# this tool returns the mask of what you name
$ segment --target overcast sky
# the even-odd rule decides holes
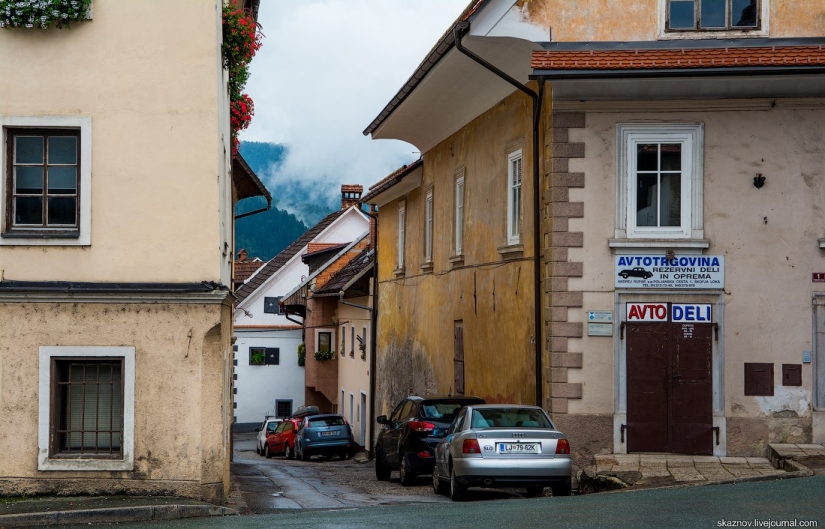
[[[259,18],[265,38],[261,49],[251,63],[251,76],[245,90],[254,100],[255,114],[250,127],[240,135],[241,140],[281,143],[289,148],[287,160],[279,170],[260,175],[277,197],[278,181],[299,178],[319,183],[313,191],[338,197],[341,183],[361,183],[367,188],[399,167],[418,158],[417,149],[408,143],[392,140],[373,140],[361,134],[406,81],[436,42],[470,2],[462,0],[261,0]]]

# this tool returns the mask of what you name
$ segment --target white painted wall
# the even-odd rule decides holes
[[[284,315],[264,313],[264,302],[266,297],[280,297],[297,287],[309,274],[309,268],[300,258],[308,251],[306,246],[235,309],[235,334],[237,338],[236,366],[235,423],[239,424],[261,422],[265,414],[275,412],[275,399],[293,399],[293,410],[304,403],[305,387],[304,367],[297,367],[297,347],[302,341],[302,331],[277,329],[279,327],[297,325],[294,321],[288,321]],[[310,242],[319,243],[350,243],[369,229],[369,219],[356,207],[351,207]],[[281,360],[279,366],[249,366],[249,347],[279,347]]]
[[[235,394],[235,424],[254,423],[261,423],[266,415],[274,415],[276,411],[275,400],[292,400],[294,410],[304,402],[304,369],[297,364],[297,349],[302,340],[302,330],[279,331],[275,330],[261,332],[237,330],[237,337],[235,358],[238,364],[235,368],[237,394]],[[249,347],[276,347],[280,349],[280,365],[249,365]]]

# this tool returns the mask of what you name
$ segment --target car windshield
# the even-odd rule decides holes
[[[477,409],[473,410],[471,423],[471,428],[480,428],[501,427],[512,428],[516,427],[521,428],[553,428],[552,424],[540,410],[533,408],[497,408],[493,409]]]
[[[425,401],[421,407],[421,414],[423,418],[432,419],[439,419],[448,421],[452,421],[454,417],[462,407],[468,404],[467,402],[458,401],[452,400],[454,401],[445,401],[441,402],[437,401]]]
[[[310,419],[308,426],[310,428],[315,428],[331,426],[340,426],[345,424],[343,417],[336,417],[332,416],[330,417],[319,417]]]

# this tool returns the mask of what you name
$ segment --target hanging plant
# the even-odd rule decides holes
[[[92,0],[0,0],[0,28],[40,28],[45,29],[53,25],[59,28],[69,28],[71,22],[87,20]]]
[[[305,343],[302,343],[298,345],[297,353],[298,357],[298,366],[304,367],[305,365],[306,349]]]
[[[242,92],[249,77],[249,65],[255,54],[261,47],[263,35],[260,31],[260,27],[251,15],[239,9],[226,5],[223,10],[223,65],[227,69],[229,78],[229,90],[232,154],[236,155],[239,144],[238,133],[248,127],[254,114],[254,106],[251,98],[246,94]]]

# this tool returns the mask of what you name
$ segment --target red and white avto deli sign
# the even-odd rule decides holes
[[[674,303],[670,304],[662,302],[652,302],[648,303],[626,303],[626,322],[663,322],[686,323],[712,323],[712,308],[710,304]]]

